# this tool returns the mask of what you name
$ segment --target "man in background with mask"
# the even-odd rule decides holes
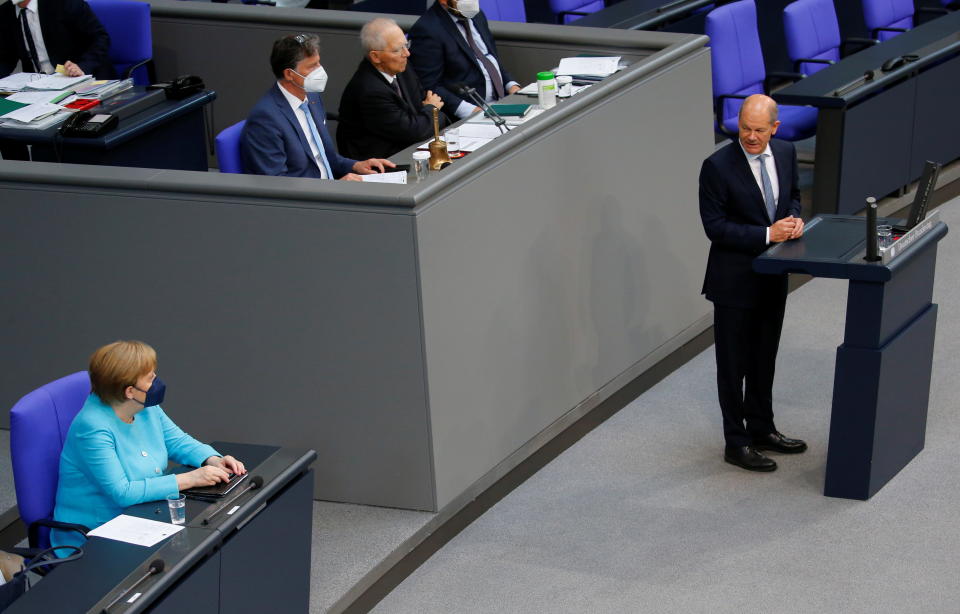
[[[355,160],[338,155],[325,124],[326,113],[319,94],[324,90],[327,79],[326,73],[320,63],[318,36],[310,34],[287,35],[274,43],[270,60],[272,69],[277,81],[253,108],[241,134],[241,155],[245,173],[266,175],[339,179],[361,181],[360,175],[376,173],[395,166],[391,161],[382,159]]]
[[[487,102],[497,100],[520,89],[519,84],[515,82],[499,61],[494,40],[490,32],[486,18],[479,8],[479,0],[438,0],[419,18],[410,31],[411,47],[411,62],[424,88],[436,92],[442,99],[445,111],[452,117],[463,118],[480,109],[456,93],[456,84],[464,84],[475,89]]]

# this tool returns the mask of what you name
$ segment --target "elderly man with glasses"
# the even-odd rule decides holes
[[[360,37],[365,56],[341,96],[337,137],[339,150],[350,157],[387,157],[409,146],[427,139],[433,134],[432,116],[434,108],[441,109],[444,105],[439,95],[423,88],[415,73],[407,69],[410,47],[403,32],[392,19],[376,18],[363,26]],[[441,128],[448,120],[441,114]]]

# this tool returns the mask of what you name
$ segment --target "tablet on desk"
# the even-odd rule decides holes
[[[187,497],[210,498],[220,498],[225,496],[230,492],[241,482],[250,475],[248,473],[241,475],[230,474],[229,481],[216,484],[212,486],[204,487],[196,487],[182,491]]]

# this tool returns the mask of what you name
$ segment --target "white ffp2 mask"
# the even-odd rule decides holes
[[[307,75],[305,76],[295,71],[292,72],[304,78],[304,83],[303,88],[306,92],[317,93],[321,93],[324,91],[328,78],[327,74],[323,66],[320,66]]]
[[[480,11],[479,0],[458,0],[456,8],[464,17],[471,19],[477,15]]]

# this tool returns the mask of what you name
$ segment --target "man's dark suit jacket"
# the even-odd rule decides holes
[[[340,101],[337,141],[341,153],[356,159],[386,158],[407,147],[430,138],[433,134],[432,113],[435,106],[422,104],[426,92],[411,69],[397,75],[397,81],[405,98],[400,97],[382,74],[368,61],[364,59],[346,87]],[[440,126],[445,126],[447,122],[445,115],[440,114]]]
[[[411,56],[410,61],[424,88],[439,94],[444,103],[444,109],[452,118],[463,99],[453,91],[453,84],[463,83],[474,88],[483,97],[485,92],[485,81],[479,62],[459,28],[439,2],[435,2],[417,21],[410,30]],[[472,21],[490,53],[497,58],[504,86],[513,80],[501,62],[485,16],[482,11]]]
[[[699,197],[701,219],[711,244],[703,288],[706,298],[716,304],[733,307],[754,308],[768,299],[787,296],[787,276],[763,275],[753,272],[752,261],[768,247],[765,242],[767,228],[774,220],[769,219],[762,194],[739,143],[735,140],[705,160],[701,168]],[[776,166],[779,184],[779,197],[775,216],[778,220],[791,215],[799,218],[801,210],[795,147],[791,143],[773,139],[770,143]]]
[[[245,173],[267,175],[321,178],[321,173],[312,155],[308,141],[292,109],[276,83],[262,96],[249,115],[241,135],[241,156]],[[325,125],[326,114],[319,93],[308,93],[309,109],[316,125],[335,180],[349,173],[356,161],[339,155]]]
[[[55,66],[70,61],[76,63],[85,73],[100,79],[115,78],[115,70],[109,58],[110,39],[105,29],[85,0],[41,0],[38,14],[42,37],[51,62]],[[13,1],[0,5],[0,77],[9,74],[15,69],[18,60],[29,60],[29,55],[20,32],[20,26]]]

